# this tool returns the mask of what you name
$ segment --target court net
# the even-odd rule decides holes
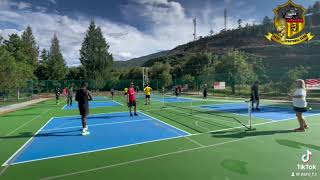
[[[244,114],[231,113],[229,112],[216,110],[208,107],[214,104],[223,103],[228,103],[225,102],[188,97],[178,97],[166,94],[163,94],[162,97],[158,97],[157,100],[162,108],[156,109],[152,109],[146,110],[154,115],[163,118],[165,118],[178,124],[200,133],[236,127],[242,127],[251,131],[252,127],[251,107],[249,106],[244,109],[248,112]]]

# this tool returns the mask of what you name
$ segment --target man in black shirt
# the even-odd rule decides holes
[[[256,110],[260,111],[259,106],[260,101],[259,94],[259,83],[260,82],[256,81],[251,88],[251,98],[252,106],[252,110]],[[256,103],[256,108],[254,108],[254,104]]]
[[[87,89],[88,85],[88,83],[87,82],[83,82],[80,89],[77,91],[75,100],[78,101],[78,106],[82,120],[82,124],[83,128],[82,133],[83,136],[91,134],[90,133],[88,129],[87,122],[87,117],[89,113],[89,101],[93,100],[89,90]]]
[[[59,91],[61,91],[59,87],[56,87],[55,92],[56,101],[56,105],[59,105],[59,100],[61,92]]]
[[[206,99],[208,94],[207,84],[204,85],[203,94],[203,99]]]

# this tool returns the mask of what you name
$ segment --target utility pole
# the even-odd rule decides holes
[[[225,8],[224,11],[224,29],[226,32],[227,28],[227,8]]]
[[[197,39],[197,28],[196,30],[197,26],[197,19],[195,18],[193,19],[194,31],[193,35],[194,37],[194,41],[198,40]]]

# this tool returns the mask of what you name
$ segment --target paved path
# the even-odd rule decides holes
[[[30,105],[36,104],[50,99],[51,98],[40,98],[38,99],[32,100],[21,103],[9,105],[10,106],[5,106],[0,108],[0,114],[8,113],[9,112],[16,111],[16,110],[24,108]]]

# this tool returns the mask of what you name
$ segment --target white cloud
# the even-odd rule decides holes
[[[31,8],[33,6],[29,3],[21,2],[17,3],[16,2],[16,7],[20,10]]]
[[[105,19],[95,18],[96,24],[100,26],[105,37],[110,46],[110,51],[114,56],[116,60],[125,60],[142,56],[164,50],[172,49],[176,46],[192,40],[193,27],[192,22],[193,17],[198,17],[198,29],[199,35],[208,35],[211,28],[216,32],[220,31],[223,27],[223,14],[218,14],[214,9],[207,7],[196,13],[191,17],[186,15],[186,11],[180,3],[166,0],[131,0],[123,9],[124,15],[136,21],[139,20],[147,22],[148,26],[148,30],[142,31],[132,26],[116,23]],[[0,0],[0,22],[4,22],[17,25],[17,29],[0,27],[0,34],[7,38],[8,34],[15,33],[21,34],[24,29],[29,25],[33,28],[37,43],[39,44],[40,48],[49,48],[51,39],[54,33],[56,33],[60,41],[62,52],[69,66],[79,65],[79,50],[89,24],[91,19],[87,17],[81,16],[74,18],[56,13],[47,13],[43,8],[38,8],[38,12],[13,10],[11,2],[4,0]],[[237,27],[237,21],[230,17],[229,27]],[[244,20],[244,23],[253,21],[254,20]]]
[[[57,4],[56,0],[48,0],[49,2],[53,4]]]

